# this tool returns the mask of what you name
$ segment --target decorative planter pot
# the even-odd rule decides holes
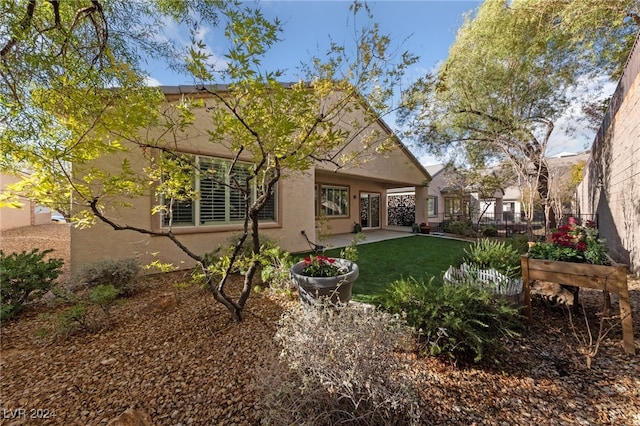
[[[521,260],[523,287],[525,295],[525,312],[530,323],[532,318],[530,295],[531,291],[530,283],[534,280],[541,280],[579,287],[591,288],[619,294],[619,302],[620,316],[622,320],[622,328],[624,349],[627,353],[635,355],[632,315],[627,280],[627,265],[615,264],[611,266],[546,260],[542,259],[531,259],[526,255],[522,255]]]
[[[432,228],[428,225],[426,226],[420,226],[420,232],[423,234],[429,234],[431,229]]]
[[[331,304],[343,303],[347,303],[351,300],[353,282],[359,277],[359,269],[357,264],[345,259],[335,258],[335,264],[346,268],[348,273],[334,277],[312,277],[300,274],[305,266],[303,261],[297,263],[290,269],[291,278],[297,286],[300,300],[305,303],[312,304],[319,298],[328,298]]]

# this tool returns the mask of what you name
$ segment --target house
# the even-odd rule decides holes
[[[617,261],[628,265],[631,273],[640,276],[640,33],[632,49],[621,77],[591,148],[591,154],[585,167],[582,181],[577,189],[578,204],[581,214],[597,215],[600,236],[606,239],[610,255]]]
[[[458,174],[444,164],[436,164],[425,167],[432,178],[429,185],[426,203],[427,207],[427,221],[433,230],[442,231],[448,222],[455,221],[470,220],[474,223],[481,221],[493,220],[501,214],[501,201],[504,193],[501,189],[491,190],[486,194],[475,185],[468,185],[463,182]],[[389,216],[389,223],[399,226],[408,226],[415,221],[412,208],[416,199],[413,187],[391,189],[388,194]]]
[[[500,174],[496,167],[481,172],[477,180],[466,178],[444,164],[436,164],[425,167],[432,177],[428,189],[427,208],[429,223],[434,230],[446,231],[447,224],[453,221],[470,220],[475,228],[492,225],[499,230],[517,232],[526,232],[527,226],[524,214],[522,190],[516,185],[508,185],[496,175]],[[562,200],[564,214],[576,213],[578,209],[575,202],[575,185],[572,181],[572,173],[575,166],[584,165],[590,154],[586,151],[581,153],[564,153],[546,159],[550,174],[552,194]],[[390,216],[389,220],[393,225],[408,226],[413,222],[412,204],[415,198],[413,188],[398,188],[389,191],[388,200]],[[535,211],[534,216],[534,228],[544,227],[543,211]],[[496,177],[495,181],[483,178],[492,174]]]
[[[365,230],[388,228],[386,194],[393,188],[412,186],[424,201],[416,206],[416,218],[426,221],[426,204],[427,184],[431,177],[398,138],[396,144],[393,150],[369,158],[364,162],[337,170],[323,163],[317,163],[306,172],[290,172],[279,181],[273,201],[261,212],[260,233],[276,241],[281,248],[290,252],[308,251],[310,247],[302,231],[313,241],[318,241],[320,233],[340,234],[352,232],[356,222]],[[229,188],[215,189],[204,178],[195,181],[202,193],[200,198],[176,204],[173,209],[172,230],[178,240],[194,252],[201,255],[229,242],[228,238],[241,232],[243,215],[235,208],[239,202]],[[72,271],[77,271],[82,265],[101,259],[138,258],[142,265],[158,261],[181,267],[193,267],[193,261],[167,238],[130,231],[116,231],[102,222],[86,229],[71,228]],[[195,110],[194,122],[186,136],[178,142],[179,151],[192,155],[201,168],[215,164],[217,168],[229,167],[234,154],[222,144],[213,144],[209,139],[210,111],[202,108]],[[159,231],[168,229],[168,215],[151,213],[151,207],[159,202],[151,194],[131,200],[129,208],[114,206],[110,214],[115,223]],[[193,86],[161,87],[168,103],[178,102],[183,96],[206,99],[212,95]],[[133,149],[128,152],[99,158],[97,166],[110,168],[116,160],[128,159],[134,169],[141,173],[145,165],[139,150]],[[388,135],[394,134],[382,120],[378,119],[375,124],[379,132]],[[350,114],[364,114],[361,108],[353,110]],[[355,146],[342,149],[360,149]]]
[[[18,208],[6,207],[0,207],[0,230],[4,230],[26,226],[46,224],[51,222],[51,211],[47,208],[38,205],[34,202],[25,198],[21,198],[22,207]],[[5,173],[0,173],[0,192],[4,192],[8,186],[19,182],[21,178],[17,176]]]

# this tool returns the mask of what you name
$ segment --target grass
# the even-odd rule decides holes
[[[358,245],[358,263],[360,274],[353,287],[353,299],[369,303],[377,295],[382,294],[393,281],[412,276],[419,280],[427,280],[434,276],[436,281],[442,281],[442,276],[451,264],[462,255],[464,248],[470,244],[463,241],[431,237],[410,236],[396,239]],[[341,248],[327,250],[325,254],[334,257],[339,257]]]

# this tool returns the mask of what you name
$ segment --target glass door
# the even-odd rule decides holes
[[[380,199],[381,197],[379,193],[360,193],[360,223],[363,229],[368,228],[380,228]]]

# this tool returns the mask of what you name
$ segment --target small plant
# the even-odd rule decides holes
[[[405,315],[407,323],[415,328],[419,335],[419,341],[425,352],[431,355],[445,355],[457,361],[466,361],[472,359],[475,363],[487,358],[497,362],[497,355],[503,348],[502,339],[518,336],[523,326],[518,309],[505,300],[493,297],[491,293],[477,286],[440,284],[435,283],[433,279],[425,283],[411,278],[397,281],[392,284],[385,295],[376,300],[384,310]]]
[[[6,256],[0,249],[0,281],[2,285],[0,289],[0,320],[4,320],[14,315],[24,308],[29,301],[36,300],[40,298],[49,291],[60,274],[63,263],[63,259],[54,259],[44,260],[45,256],[54,250],[43,250],[35,249],[30,252],[12,253]]]
[[[290,278],[290,269],[294,262],[290,254],[281,250],[279,247],[273,247],[262,250],[261,255],[261,266],[262,264],[261,275],[262,281],[268,284],[271,289],[288,290],[294,287],[294,286]]]
[[[140,268],[137,259],[133,258],[128,259],[114,260],[101,260],[85,266],[79,271],[78,276],[79,282],[88,288],[91,289],[101,285],[106,286],[111,285],[115,287],[121,296],[129,296],[134,293],[136,288],[135,284],[138,277]]]
[[[358,258],[358,253],[357,244],[361,241],[365,240],[366,236],[360,232],[355,235],[351,242],[349,246],[344,247],[340,252],[340,257],[352,262],[356,262]]]
[[[261,395],[259,407],[262,411],[262,417],[272,424],[319,425],[354,424],[367,425],[418,424],[420,417],[418,397],[408,378],[403,373],[406,368],[405,359],[400,352],[411,343],[411,331],[399,317],[372,309],[353,308],[329,309],[318,304],[306,309],[298,306],[285,312],[279,324],[275,339],[280,349],[279,357],[274,356],[258,375]]]
[[[505,242],[486,239],[481,239],[464,250],[463,261],[481,269],[493,269],[510,278],[518,278],[521,274],[521,266],[520,253],[510,245],[506,244]]]
[[[91,329],[91,325],[87,310],[87,306],[83,303],[78,303],[69,308],[58,315],[58,328],[57,330],[58,334],[66,336],[78,330],[87,331]]]
[[[203,255],[203,266],[215,275],[220,276],[225,274],[236,246],[240,243],[241,234],[236,234],[228,238],[226,243],[217,247],[214,251],[208,252]],[[249,269],[250,264],[256,259],[264,266],[268,259],[274,253],[269,253],[266,258],[260,258],[261,254],[253,254],[252,241],[250,237],[243,241],[231,272],[242,274]],[[271,239],[264,236],[260,236],[260,241],[261,253],[278,248],[277,244]],[[195,270],[193,277],[196,281],[201,281],[205,274],[200,270]]]
[[[112,285],[100,285],[90,290],[89,295],[89,299],[100,308],[103,312],[108,322],[112,321],[111,320],[110,309],[114,304],[120,292]]]
[[[529,243],[528,245],[529,238],[525,235],[517,235],[517,234],[507,240],[507,244],[509,245],[517,252],[521,255],[523,255],[527,253],[529,249]]]

